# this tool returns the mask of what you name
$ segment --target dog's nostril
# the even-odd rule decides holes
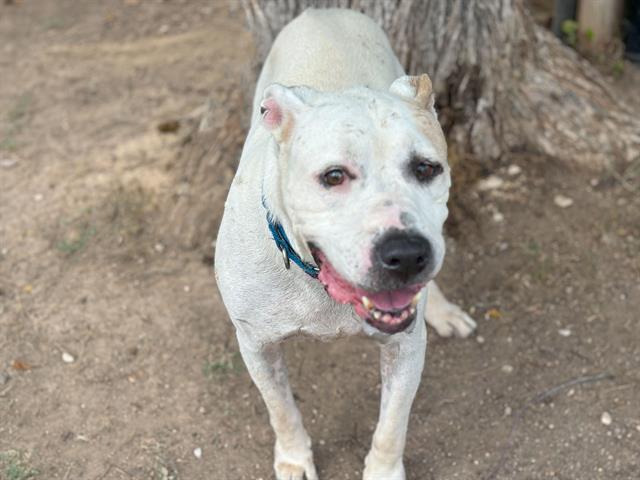
[[[416,260],[417,265],[423,265],[425,263],[424,258],[425,257],[419,256]]]

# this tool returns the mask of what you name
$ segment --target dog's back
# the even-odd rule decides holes
[[[270,83],[279,83],[287,86],[298,85],[306,85],[322,91],[341,90],[352,86],[361,85],[380,90],[386,90],[395,79],[404,74],[404,70],[396,58],[382,29],[370,18],[356,11],[340,9],[308,9],[284,28],[277,37],[271,51],[266,60],[257,86],[254,104],[254,117],[264,90]]]

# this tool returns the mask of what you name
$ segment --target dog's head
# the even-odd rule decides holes
[[[305,87],[286,87],[275,84],[266,89],[261,106],[261,120],[278,141],[277,172],[266,172],[267,177],[273,177],[269,201],[276,204],[277,214],[285,218],[296,246],[303,254],[312,255],[320,268],[319,278],[332,298],[341,303],[351,303],[358,315],[383,332],[394,333],[405,329],[414,319],[418,292],[441,268],[445,250],[442,228],[448,212],[446,203],[451,182],[445,138],[436,116],[431,82],[427,74],[417,77],[403,76],[392,84],[388,92],[380,92],[361,87],[338,93],[324,93]]]

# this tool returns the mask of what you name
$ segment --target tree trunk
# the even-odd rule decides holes
[[[246,132],[246,125],[250,117],[251,101],[247,89],[237,82],[226,88],[217,90],[201,108],[186,117],[186,132],[180,140],[175,170],[177,171],[175,193],[169,199],[164,211],[169,211],[160,229],[175,239],[183,247],[188,249],[201,248],[205,253],[205,257],[210,257],[212,252],[211,246],[216,234],[223,210],[227,192],[235,171]]]
[[[425,72],[432,77],[442,124],[458,149],[481,158],[498,158],[512,151],[532,151],[577,164],[598,167],[636,159],[640,153],[640,115],[634,115],[612,95],[604,78],[573,50],[565,46],[549,32],[534,23],[521,0],[242,0],[249,24],[257,39],[259,59],[264,59],[276,35],[284,25],[307,8],[335,6],[359,10],[374,18],[389,35],[393,48],[407,71],[414,74]]]

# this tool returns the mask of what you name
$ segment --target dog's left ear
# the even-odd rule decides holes
[[[406,100],[416,104],[419,108],[429,110],[435,114],[435,96],[433,92],[431,79],[426,73],[418,76],[404,76],[397,79],[392,83],[389,89],[390,92]]]
[[[273,84],[265,89],[262,100],[260,104],[260,113],[263,125],[272,132],[278,141],[287,141],[292,130],[298,115],[308,108],[305,98],[309,89],[305,87],[288,87],[278,84]]]

